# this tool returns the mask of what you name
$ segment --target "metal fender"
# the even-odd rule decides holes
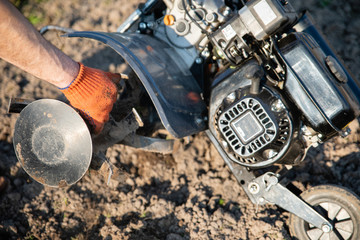
[[[132,33],[109,33],[84,31],[86,32],[75,32],[66,34],[65,36],[72,37],[79,37],[93,39],[102,42],[110,47],[118,53],[129,65],[134,71],[144,86],[152,101],[164,126],[174,137],[181,138],[205,130],[206,124],[203,118],[206,111],[206,106],[200,96],[201,90],[196,80],[187,68],[185,69],[186,66],[180,56],[167,44],[151,36]]]

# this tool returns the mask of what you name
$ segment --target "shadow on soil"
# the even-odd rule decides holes
[[[331,159],[326,159],[323,154],[323,150],[322,146],[315,149],[311,149],[305,161],[300,165],[291,170],[288,176],[292,181],[297,181],[302,183],[307,188],[323,184],[330,184],[339,185],[345,187],[349,189],[359,196],[360,196],[360,152],[354,152],[347,155],[343,157],[336,161],[332,161]]]

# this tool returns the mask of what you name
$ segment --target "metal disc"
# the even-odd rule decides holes
[[[13,143],[17,157],[25,171],[35,180],[42,184],[54,187],[64,187],[76,183],[86,172],[90,164],[92,155],[92,145],[91,136],[86,124],[79,114],[70,106],[60,101],[49,99],[41,99],[33,102],[26,106],[21,112],[15,126],[14,138]]]

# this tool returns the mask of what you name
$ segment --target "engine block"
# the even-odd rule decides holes
[[[154,35],[158,38],[170,44],[175,49],[188,65],[189,69],[201,51],[207,51],[206,48],[209,40],[206,34],[210,34],[220,25],[226,21],[228,16],[232,13],[230,8],[226,6],[224,0],[191,0],[193,1],[185,0],[175,0],[171,1],[163,1],[167,6],[166,15],[171,16],[175,21],[169,25],[165,25],[163,21],[160,22],[156,29],[154,29]]]

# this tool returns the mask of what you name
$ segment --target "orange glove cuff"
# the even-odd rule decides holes
[[[61,90],[74,108],[78,109],[83,118],[87,120],[93,128],[94,133],[100,133],[104,125],[109,119],[109,114],[112,109],[113,105],[116,101],[117,95],[117,88],[114,82],[121,79],[120,74],[107,73],[100,70],[87,67],[80,63],[80,70],[76,78],[68,87]]]

